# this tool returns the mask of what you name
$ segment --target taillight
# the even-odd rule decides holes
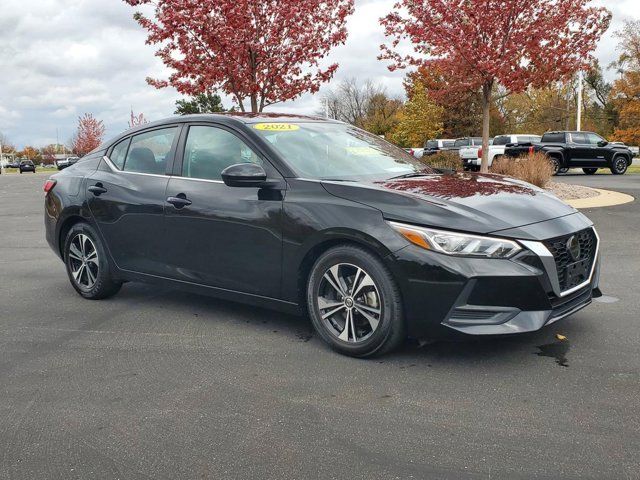
[[[57,181],[52,179],[48,179],[44,184],[43,189],[45,193],[46,194],[47,194],[53,189],[57,182]]]
[[[530,146],[528,151],[529,153],[529,155],[533,155],[534,153],[534,146]]]
[[[481,159],[483,154],[483,150],[481,146],[478,150],[478,158]]]

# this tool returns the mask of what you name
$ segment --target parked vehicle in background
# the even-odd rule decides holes
[[[75,167],[55,174],[44,184],[46,239],[65,264],[70,282],[81,297],[98,300],[114,295],[126,281],[152,282],[291,312],[308,313],[319,336],[340,353],[360,357],[384,353],[400,345],[406,337],[427,338],[512,334],[538,330],[586,307],[599,292],[600,243],[591,221],[573,208],[541,190],[510,178],[439,172],[376,136],[347,124],[311,117],[230,114],[175,117],[129,130],[83,158]]]
[[[404,150],[411,155],[417,158],[422,158],[424,154],[424,148],[405,148]]]
[[[510,144],[525,143],[538,143],[542,138],[538,135],[513,134],[511,135],[504,135],[496,136],[490,146],[488,153],[488,166],[490,167],[493,163],[494,159],[498,158],[504,154],[506,146]],[[464,170],[479,171],[483,153],[482,146],[467,146],[460,149],[460,156],[463,161],[463,166]]]
[[[429,139],[425,144],[423,152],[423,156],[427,156],[435,154],[441,151],[446,151],[450,150],[454,147],[455,139]]]
[[[598,134],[591,132],[563,131],[546,132],[539,143],[527,142],[510,145],[505,148],[505,156],[512,157],[517,157],[530,152],[543,152],[550,158],[554,167],[554,175],[564,168],[582,168],[584,173],[588,175],[595,174],[599,168],[609,168],[613,174],[620,175],[625,173],[632,162],[633,154],[627,146],[608,142]]]
[[[482,137],[463,137],[455,140],[453,147],[449,150],[460,152],[461,149],[468,147],[474,146],[478,147],[482,146]]]
[[[79,157],[75,156],[77,157],[69,157],[65,159],[56,161],[56,167],[60,170],[61,170],[70,166],[76,163],[79,159]]]
[[[6,168],[15,168],[15,169],[19,168],[20,164],[20,162],[18,161],[12,161],[7,164]]]
[[[20,175],[21,174],[25,172],[31,172],[35,173],[36,171],[36,167],[34,163],[30,160],[25,160],[20,162],[19,167],[18,166]]]

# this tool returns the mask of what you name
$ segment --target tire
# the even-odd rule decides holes
[[[553,175],[555,176],[559,174],[560,168],[561,168],[559,159],[556,157],[549,157],[549,161],[551,162],[553,169]]]
[[[584,174],[589,175],[593,175],[597,172],[598,168],[584,168],[582,169],[584,173]]]
[[[613,158],[612,164],[610,169],[612,174],[617,175],[622,175],[626,173],[628,166],[626,157],[620,155]]]
[[[406,330],[400,292],[390,272],[378,258],[362,248],[350,245],[342,245],[330,249],[319,257],[312,268],[307,284],[306,298],[309,314],[315,329],[324,341],[337,352],[354,357],[368,357],[387,353],[398,347],[406,337]]]
[[[108,260],[106,250],[93,227],[86,223],[78,223],[72,227],[65,238],[63,256],[70,282],[74,288],[82,297],[92,300],[99,300],[114,296],[120,289],[123,283],[113,278],[112,269]]]

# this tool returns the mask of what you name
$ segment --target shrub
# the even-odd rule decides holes
[[[539,152],[531,154],[525,155],[514,159],[502,157],[494,161],[490,172],[519,179],[537,186],[544,189],[553,175],[553,167],[548,156]]]
[[[462,161],[459,156],[458,152],[453,152],[443,151],[435,154],[423,157],[422,159],[425,163],[434,168],[445,169],[449,170],[458,171],[462,169]]]

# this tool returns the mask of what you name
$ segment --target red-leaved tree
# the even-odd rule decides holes
[[[454,82],[447,85],[449,95],[453,90],[481,92],[483,108],[483,146],[482,171],[488,171],[488,150],[490,119],[490,106],[496,95],[501,96],[513,92],[521,92],[530,87],[541,87],[555,81],[568,79],[580,69],[588,69],[591,61],[591,53],[610,24],[610,13],[604,8],[589,7],[589,0],[399,0],[391,13],[381,19],[386,35],[393,38],[391,45],[383,45],[381,58],[392,61],[390,69],[413,67],[436,67]],[[402,40],[409,40],[413,45],[415,54],[403,55],[397,51]]]
[[[78,125],[77,130],[73,138],[73,150],[75,154],[82,156],[90,152],[99,146],[101,143],[105,133],[105,128],[102,121],[97,120],[91,113],[85,113],[83,116],[78,118]]]
[[[245,101],[249,100],[251,112],[261,112],[266,106],[293,99],[306,92],[317,92],[321,84],[331,79],[338,66],[334,64],[322,69],[318,63],[327,55],[331,48],[345,42],[347,36],[346,17],[353,12],[353,0],[123,0],[133,6],[149,4],[155,6],[154,19],[137,12],[134,17],[148,32],[147,44],[161,45],[156,54],[173,72],[167,80],[147,79],[148,83],[158,88],[173,86],[182,94],[193,95],[218,90],[233,96],[241,111],[246,111]]]

